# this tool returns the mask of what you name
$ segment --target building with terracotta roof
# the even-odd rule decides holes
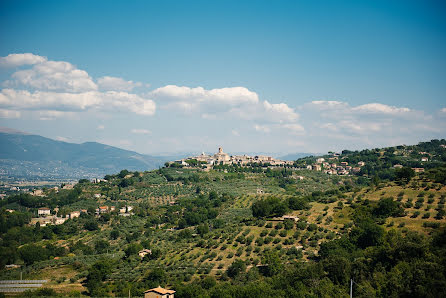
[[[161,288],[160,286],[156,288],[150,289],[144,292],[144,298],[174,298],[174,293],[177,291]]]

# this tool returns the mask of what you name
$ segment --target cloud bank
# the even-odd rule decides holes
[[[121,78],[107,76],[99,78],[97,82],[84,70],[79,69],[71,63],[63,61],[52,61],[44,57],[28,53],[23,54],[12,54],[0,58],[0,67],[7,68],[25,67],[25,69],[14,70],[9,79],[2,83],[3,88],[0,93],[0,108],[12,112],[8,113],[4,112],[0,115],[4,118],[10,118],[14,115],[20,115],[11,111],[28,110],[41,111],[54,111],[55,116],[59,112],[83,112],[92,110],[107,113],[125,112],[148,116],[155,115],[156,105],[154,101],[137,94],[129,92],[134,88],[143,84],[125,80]],[[44,117],[40,119],[53,119],[58,117]]]
[[[378,102],[371,102],[355,106],[343,100],[316,100],[291,104],[287,102],[276,102],[272,99],[263,99],[254,91],[242,86],[208,89],[198,86],[165,85],[143,93],[142,89],[147,88],[147,84],[113,76],[91,77],[89,73],[66,61],[56,61],[30,53],[0,56],[0,70],[9,76],[1,83],[0,98],[0,118],[12,122],[18,119],[55,121],[80,120],[92,117],[94,131],[104,133],[112,129],[114,124],[106,121],[124,115],[123,132],[128,137],[127,148],[141,139],[159,138],[150,145],[170,147],[174,147],[179,150],[195,148],[201,144],[213,146],[229,143],[250,150],[261,147],[267,150],[295,152],[323,152],[332,144],[345,148],[358,148],[416,142],[444,136],[446,132],[446,107],[439,107],[433,114],[407,107],[389,105]],[[150,130],[133,127],[150,127]],[[113,142],[112,136],[108,137],[109,142]],[[155,122],[148,123],[152,117]],[[98,120],[97,115],[103,116]]]

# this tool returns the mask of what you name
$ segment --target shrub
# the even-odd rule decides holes
[[[420,211],[415,211],[411,217],[414,218],[418,217],[420,215]]]
[[[240,274],[241,273],[245,272],[246,268],[246,265],[244,261],[242,260],[237,259],[228,267],[227,271],[227,275],[232,278],[233,278]]]
[[[308,224],[307,230],[311,232],[311,231],[315,231],[317,229],[317,225],[313,223],[309,225]]]
[[[278,233],[278,231],[274,229],[275,230],[271,230],[269,234],[270,236],[275,237]]]

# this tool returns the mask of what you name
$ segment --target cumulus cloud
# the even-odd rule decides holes
[[[300,110],[302,117],[301,122],[305,124],[306,131],[306,135],[313,139],[321,138],[321,142],[331,142],[336,145],[341,145],[345,148],[355,148],[380,144],[385,145],[390,145],[396,143],[415,143],[418,141],[441,136],[442,133],[446,133],[446,123],[441,118],[434,115],[429,115],[422,111],[379,103],[369,103],[357,106],[353,106],[346,102],[338,101],[313,101],[303,105]]]
[[[154,101],[148,99],[144,99],[137,95],[124,92],[117,92],[111,91],[103,93],[94,91],[79,93],[63,93],[39,91],[31,92],[25,90],[3,89],[0,94],[0,107],[6,107],[16,109],[37,109],[79,111],[91,109],[112,110],[122,110],[131,112],[142,115],[153,115],[156,109],[156,105]]]
[[[11,67],[24,66],[25,69],[20,69],[16,71],[2,84],[5,88],[0,91],[0,108],[11,113],[2,112],[9,117],[18,114],[12,111],[27,110],[43,111],[40,119],[48,120],[56,118],[63,112],[81,112],[93,109],[102,112],[125,111],[141,115],[154,115],[156,108],[155,101],[129,92],[134,88],[143,84],[125,80],[116,77],[106,76],[98,79],[99,88],[86,71],[79,69],[71,63],[63,61],[52,61],[44,57],[28,53],[23,54],[11,54],[5,57],[0,57],[0,67]]]
[[[409,109],[404,107],[400,108],[383,104],[377,103],[369,103],[371,104],[366,104],[362,105],[352,108],[352,111],[357,111],[369,113],[375,113],[392,114],[409,112],[411,110]]]
[[[207,90],[201,87],[197,87],[193,88],[184,86],[168,85],[163,87],[158,88],[150,93],[150,96],[157,101],[162,109],[169,109],[176,110],[182,113],[189,114],[200,112],[203,119],[217,119],[219,116],[223,118],[233,117],[245,120],[253,120],[267,122],[276,122],[280,123],[291,122],[296,122],[299,116],[295,110],[284,103],[271,103],[267,101],[260,102],[258,94],[244,87],[223,88]]]
[[[311,101],[310,104],[314,105],[322,109],[330,109],[342,107],[348,106],[348,104],[344,102],[338,101],[329,101],[322,100],[318,101]]]
[[[256,131],[264,133],[268,133],[274,130],[284,132],[290,135],[302,134],[305,131],[302,125],[297,123],[299,119],[299,115],[296,110],[285,103],[273,103],[266,100],[261,101],[256,93],[244,87],[237,87],[206,90],[202,87],[191,87],[171,85],[158,88],[150,93],[150,97],[156,100],[161,109],[173,110],[186,115],[194,116],[198,114],[204,119],[209,120],[241,121],[246,122],[253,126]],[[238,131],[231,131],[233,136],[238,136]]]
[[[20,70],[13,73],[10,80],[6,81],[3,85],[7,87],[19,87],[30,88],[38,90],[69,92],[81,92],[97,90],[97,86],[87,72],[76,68],[75,66],[68,62],[60,61],[43,61],[43,62],[36,64],[30,69]]]
[[[259,103],[258,95],[244,87],[233,87],[207,90],[202,87],[198,87],[192,88],[184,86],[168,85],[156,89],[150,93],[151,97],[159,102],[162,108],[176,110],[182,113],[189,114],[195,112],[200,112],[205,114],[220,113],[226,111],[230,108],[244,105],[255,104]]]
[[[118,77],[105,76],[98,79],[97,82],[99,89],[107,91],[131,91],[136,87],[141,87],[142,83],[139,82],[127,81],[123,79]]]
[[[132,128],[131,133],[136,134],[150,134],[153,133],[149,130],[145,129],[133,129]]]
[[[25,53],[21,54],[9,54],[8,56],[4,57],[0,57],[0,67],[16,67],[26,65],[31,65],[44,62],[45,61],[47,61],[47,58],[29,53]]]
[[[293,122],[297,120],[299,116],[298,115],[295,111],[286,104],[285,103],[273,104],[269,103],[268,101],[264,101],[263,106],[267,114],[268,114],[274,119],[279,122],[285,122],[283,121]]]
[[[354,107],[350,106],[347,102],[337,101],[313,101],[305,105],[306,108],[314,109],[322,111],[335,111],[344,113],[358,114],[358,113],[381,114],[400,114],[404,113],[411,112],[410,108],[390,106],[385,104],[377,103],[370,103],[361,105]]]

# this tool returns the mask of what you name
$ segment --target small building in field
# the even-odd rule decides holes
[[[151,256],[152,252],[150,249],[144,249],[140,251],[139,250],[138,255],[142,258],[143,258],[148,254],[150,254]]]
[[[282,219],[285,220],[293,220],[295,222],[299,221],[299,218],[296,216],[289,215],[286,215],[282,216]]]
[[[144,292],[144,298],[174,298],[174,293],[177,291],[161,288],[159,285],[159,287],[148,290]]]
[[[80,216],[80,211],[75,211],[71,212],[69,216],[70,216],[71,219],[75,218]]]
[[[109,209],[108,211],[108,206],[100,206],[100,207],[96,209],[96,213],[99,214],[108,213]]]
[[[319,164],[324,162],[326,160],[323,158],[318,158],[316,161],[316,163],[320,163]]]
[[[38,211],[38,216],[44,216],[49,215],[51,214],[51,210],[50,209],[46,207],[41,207],[43,208],[39,208]]]

